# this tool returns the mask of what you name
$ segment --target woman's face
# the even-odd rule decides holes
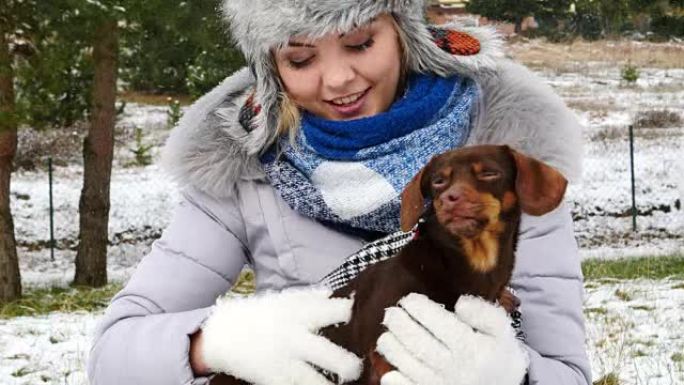
[[[401,50],[397,33],[390,15],[382,15],[367,25],[361,26],[345,34],[329,34],[320,39],[311,41],[300,37],[291,38],[288,45],[275,53],[277,68],[282,82],[288,95],[297,106],[317,116],[332,120],[347,120],[371,116],[388,110],[396,96],[400,73]]]

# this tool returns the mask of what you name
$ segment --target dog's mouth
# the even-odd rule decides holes
[[[486,217],[480,216],[475,214],[457,213],[442,213],[441,216],[438,211],[438,219],[442,226],[451,234],[455,236],[462,236],[470,238],[474,237],[481,233],[486,226],[488,221]]]

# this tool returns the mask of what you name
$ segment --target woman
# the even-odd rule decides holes
[[[315,334],[320,328],[350,319],[352,299],[329,299],[329,290],[302,287],[318,281],[369,241],[398,230],[399,194],[411,177],[435,154],[467,144],[505,143],[556,167],[571,181],[579,176],[581,147],[580,126],[558,97],[527,70],[503,58],[495,35],[486,29],[435,28],[424,25],[423,1],[331,0],[225,0],[224,13],[250,68],[237,72],[191,107],[170,137],[164,152],[164,163],[183,188],[183,199],[166,231],[142,261],[124,289],[113,299],[97,332],[88,367],[92,384],[204,384],[212,372],[226,372],[255,384],[328,384],[313,366],[335,373],[343,380],[355,380],[360,370],[360,358]],[[516,343],[506,318],[492,305],[474,300],[462,303],[451,313],[423,297],[409,296],[388,314],[387,331],[378,342],[378,349],[396,369],[383,377],[382,384],[519,384],[523,376],[529,384],[587,384],[590,380],[582,317],[582,276],[568,208],[564,205],[543,217],[524,216],[512,286],[520,296],[526,345]],[[258,295],[215,302],[230,287],[245,263],[255,270]],[[456,346],[439,344],[436,324],[475,330]]]

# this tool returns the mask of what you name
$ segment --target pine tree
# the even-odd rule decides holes
[[[224,35],[216,9],[218,0],[199,0],[191,2],[176,0],[64,0],[58,1],[14,0],[14,7],[20,4],[31,12],[8,12],[2,17],[23,18],[17,24],[26,32],[31,54],[16,63],[13,72],[5,70],[12,61],[0,56],[1,75],[15,77],[13,81],[3,80],[3,84],[17,85],[12,91],[16,103],[4,103],[11,91],[2,91],[2,116],[17,117],[0,123],[14,136],[0,136],[0,237],[14,246],[14,238],[2,236],[13,226],[4,222],[3,194],[5,187],[3,165],[16,150],[16,128],[20,121],[36,128],[63,129],[80,122],[89,122],[88,134],[83,143],[84,180],[79,207],[79,243],[77,248],[75,285],[101,286],[107,283],[106,261],[108,240],[109,195],[113,150],[116,87],[119,72],[131,86],[153,91],[171,91],[190,92],[197,95],[206,91],[243,64],[243,60]],[[10,272],[0,271],[0,282],[18,282],[18,266],[7,280]],[[0,256],[0,268],[13,265],[16,255],[13,259]],[[0,0],[1,14],[13,0]],[[135,82],[145,78],[154,80],[149,84]],[[3,41],[0,50],[9,45]],[[2,26],[10,25],[1,19]],[[0,254],[4,247],[0,241]]]
[[[246,64],[241,53],[233,46],[217,11],[219,0],[169,0],[161,2],[157,0],[149,0],[140,3],[134,11],[136,15],[135,22],[127,24],[128,28],[122,32],[122,45],[126,47],[121,58],[122,78],[132,90],[159,93],[188,94],[196,97],[208,91],[233,72]]]
[[[25,29],[29,24],[28,19],[21,18],[31,13],[26,11],[33,3],[29,1],[17,2],[9,0],[3,0],[0,9],[0,303],[18,299],[21,295],[21,280],[15,239],[13,219],[10,207],[10,188],[13,163],[17,148],[17,137],[18,117],[16,106],[14,84],[15,80],[14,69],[14,56],[10,46],[17,47],[15,41],[18,35],[18,26],[22,25]]]
[[[118,69],[119,35],[119,20],[125,20],[126,12],[124,1],[114,0],[96,2],[92,0],[74,0],[72,6],[77,6],[81,10],[80,15],[86,28],[88,44],[92,47],[93,73],[90,98],[90,123],[87,135],[83,143],[84,171],[84,180],[79,203],[79,243],[77,249],[74,285],[83,285],[99,287],[107,284],[107,256],[111,174],[114,142],[114,130],[116,115],[116,88]]]

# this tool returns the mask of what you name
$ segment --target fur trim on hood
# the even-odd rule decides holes
[[[574,115],[550,87],[524,67],[501,58],[500,42],[489,29],[478,28],[464,29],[450,24],[449,30],[459,30],[479,39],[482,48],[476,55],[462,56],[449,54],[438,48],[440,55],[447,54],[455,73],[472,76],[481,88],[480,98],[474,112],[473,126],[468,144],[507,144],[556,168],[571,181],[577,181],[581,173],[582,140],[581,128]],[[162,160],[163,166],[181,187],[192,186],[218,198],[232,196],[238,181],[265,178],[258,156],[266,149],[275,124],[265,125],[263,109],[252,121],[254,129],[248,132],[239,121],[241,109],[256,87],[258,92],[259,82],[255,80],[253,71],[242,68],[192,105],[171,134],[163,151]],[[417,56],[423,61],[432,53]],[[434,73],[439,73],[439,65]]]

